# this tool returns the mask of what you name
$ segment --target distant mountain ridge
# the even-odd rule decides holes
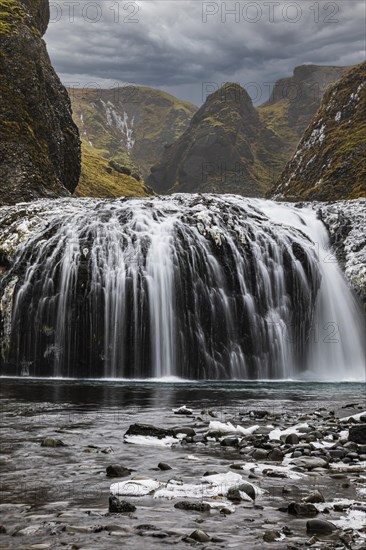
[[[310,65],[295,67],[293,76],[281,79],[276,82],[270,98],[264,105],[255,108],[245,90],[236,84],[229,83],[209,96],[204,104],[194,116],[186,132],[164,151],[158,163],[153,167],[147,181],[152,188],[160,193],[168,193],[177,191],[194,192],[238,193],[247,196],[264,196],[275,183],[294,152],[304,130],[311,121],[320,104],[322,96],[328,85],[334,82],[344,74],[347,68]],[[227,102],[228,90],[234,91],[232,96],[236,96],[242,100]]]

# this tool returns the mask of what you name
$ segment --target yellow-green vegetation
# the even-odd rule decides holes
[[[19,1],[15,0],[0,0],[0,35],[5,35],[11,33],[16,33],[19,25],[23,20],[25,16],[25,12]]]
[[[132,176],[127,174],[120,173],[110,165],[110,161],[102,157],[90,147],[83,143],[82,148],[81,174],[79,183],[74,193],[77,196],[103,198],[111,198],[123,196],[147,196],[153,194],[151,190],[146,186],[142,179],[139,181]]]
[[[150,172],[151,166],[157,162],[163,151],[165,145],[171,143],[181,135],[187,127],[192,116],[197,109],[194,105],[176,98],[165,92],[147,87],[139,86],[121,86],[120,88],[100,90],[96,89],[69,89],[74,115],[74,119],[79,128],[81,136],[99,155],[106,159],[115,161],[146,177]]]
[[[366,196],[366,62],[353,68],[327,90],[319,110],[312,123],[307,129],[294,157],[287,166],[273,192],[276,197],[288,200],[324,200],[353,199]]]

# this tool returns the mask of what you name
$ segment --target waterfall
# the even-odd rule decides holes
[[[301,208],[258,199],[250,199],[229,195],[174,195],[169,197],[111,200],[77,199],[43,200],[14,208],[13,215],[0,217],[11,259],[0,283],[0,334],[2,373],[85,378],[161,378],[175,376],[187,379],[273,379],[302,378],[339,380],[364,378],[365,352],[362,341],[363,317],[357,301],[348,286],[338,265],[330,255],[327,231],[311,206]]]

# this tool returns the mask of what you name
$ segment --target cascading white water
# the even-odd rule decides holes
[[[310,206],[300,209],[289,208],[287,212],[286,223],[305,231],[314,244],[317,254],[322,280],[315,305],[315,313],[310,338],[307,371],[302,375],[310,379],[341,381],[346,379],[366,381],[365,332],[365,318],[358,301],[350,289],[339,266],[338,262],[331,249],[329,236],[325,226]],[[268,201],[263,205],[263,210],[275,221],[283,221],[283,209],[276,203]]]
[[[263,379],[308,378],[322,380],[364,379],[365,353],[362,340],[363,315],[337,264],[330,255],[327,231],[311,206],[300,208],[257,199],[246,199],[236,196],[194,195],[175,195],[165,198],[117,200],[67,199],[32,203],[10,228],[9,235],[20,234],[11,265],[1,282],[1,341],[3,372],[18,374],[25,363],[32,375],[86,377],[137,378],[177,376],[192,379]]]

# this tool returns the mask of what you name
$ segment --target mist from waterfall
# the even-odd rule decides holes
[[[327,231],[311,205],[301,208],[269,201],[226,195],[174,195],[160,198],[119,200],[68,199],[35,202],[28,207],[22,221],[28,236],[18,247],[12,265],[2,280],[0,289],[2,373],[19,375],[26,364],[31,375],[89,378],[159,378],[175,376],[187,379],[260,379],[365,380],[364,319],[360,308],[329,248]]]

